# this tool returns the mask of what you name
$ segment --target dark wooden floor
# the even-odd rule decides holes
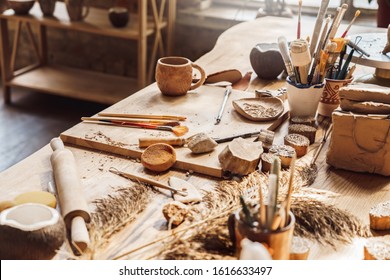
[[[108,105],[104,105],[51,95],[27,91],[13,88],[12,91],[12,104],[8,105],[4,104],[3,95],[0,89],[0,171],[4,170],[25,158],[42,147],[49,143],[52,138],[57,136],[65,130],[80,122],[81,116],[90,116],[104,109]]]

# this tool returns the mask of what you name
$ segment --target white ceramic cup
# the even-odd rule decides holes
[[[324,83],[320,84],[312,85],[297,85],[287,78],[287,97],[290,110],[290,116],[295,117],[300,116],[315,117],[320,99],[324,88]]]

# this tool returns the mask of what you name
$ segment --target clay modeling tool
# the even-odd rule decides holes
[[[112,117],[131,118],[152,119],[166,120],[170,120],[185,121],[186,119],[187,118],[183,116],[167,115],[147,115],[137,114],[117,113],[111,113],[101,112],[103,113],[98,113],[99,116],[108,117]]]
[[[278,36],[278,43],[279,49],[283,59],[287,72],[288,75],[293,82],[296,80],[293,66],[289,52],[289,48],[288,47],[286,38],[284,36],[280,36],[279,38]]]
[[[79,253],[82,253],[88,246],[90,241],[88,231],[86,225],[91,219],[88,206],[83,193],[83,186],[82,186],[75,159],[71,151],[65,148],[61,138],[53,138],[50,143],[53,153],[50,158],[53,169],[54,177],[57,191],[59,198],[62,213],[67,229],[70,230],[71,239],[71,243],[75,246]]]
[[[231,86],[227,86],[225,92],[223,102],[221,106],[220,110],[216,119],[215,125],[219,124],[221,120],[224,110],[226,104],[229,96],[232,90],[232,88]]]
[[[300,81],[301,84],[306,84],[308,83],[308,79],[309,69],[311,61],[311,57],[307,41],[302,39],[298,39],[300,40],[295,40],[291,42],[290,46],[291,54],[291,59],[294,66],[295,67],[297,67],[299,73]]]
[[[139,175],[133,174],[126,172],[127,173],[120,171],[119,170],[113,167],[112,166],[109,170],[109,172],[110,172],[125,178],[136,181],[151,185],[162,189],[168,190],[172,192],[172,194],[177,194],[183,196],[187,196],[187,193],[185,189],[178,190],[178,189],[169,186],[155,180],[143,177]]]
[[[318,12],[315,24],[313,31],[313,35],[311,36],[310,51],[310,55],[313,56],[316,49],[317,44],[320,34],[322,26],[322,23],[325,17],[325,16],[330,0],[323,0],[322,2],[321,0],[321,5],[318,11]]]
[[[352,58],[353,57],[354,49],[352,49],[345,62],[340,72],[337,77],[338,80],[342,80],[345,79],[345,78],[347,74],[348,68]]]
[[[369,57],[371,55],[365,51],[361,48],[355,43],[351,41],[348,41],[347,45],[348,43],[348,47],[349,46],[355,50],[359,53],[365,56]]]
[[[353,18],[342,35],[342,36],[340,37],[345,38],[348,32],[352,25],[360,14],[360,10],[357,10],[355,13],[354,17]]]
[[[312,160],[310,166],[314,165],[323,147],[327,140],[327,139],[332,131],[333,127],[333,124],[330,124],[330,125],[325,132],[320,144],[315,153]]]
[[[321,51],[323,48],[325,38],[331,18],[329,15],[326,20],[325,24],[321,33],[320,41],[319,41],[315,54],[314,60],[313,60],[309,76],[308,81],[310,83],[311,83],[313,78],[314,72],[319,62],[320,55]]]

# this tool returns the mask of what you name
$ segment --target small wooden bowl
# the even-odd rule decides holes
[[[176,161],[176,153],[174,149],[171,145],[161,143],[157,143],[152,145],[145,149],[141,156],[141,162],[144,167],[150,170],[160,172],[165,171],[172,167]]]
[[[35,3],[35,0],[7,0],[8,4],[11,9],[14,10],[15,14],[20,15],[24,15],[28,14],[31,9]]]

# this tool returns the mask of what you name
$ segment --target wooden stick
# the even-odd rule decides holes
[[[297,39],[300,39],[301,33],[301,14],[302,4],[302,0],[299,0],[298,15],[298,19],[297,34]]]
[[[295,168],[296,155],[294,155],[291,162],[290,167],[290,171],[289,184],[287,196],[285,202],[284,201],[285,207],[285,219],[281,221],[281,225],[279,225],[283,228],[287,223],[288,225],[289,214],[291,206],[291,198],[293,190],[293,182],[294,178]]]
[[[15,68],[15,64],[17,52],[19,44],[21,27],[22,23],[21,21],[17,21],[17,26],[14,35],[13,45],[11,57],[10,66],[10,70],[13,74]]]
[[[262,187],[263,186],[259,185],[259,203],[260,207],[258,215],[259,224],[261,228],[266,228],[266,208],[263,196]]]
[[[153,119],[168,120],[172,120],[185,121],[187,118],[183,116],[165,115],[149,115],[135,114],[115,113],[103,113],[105,112],[97,114],[100,116],[109,117],[115,117],[130,118],[134,118]]]
[[[143,177],[139,175],[128,173],[123,172],[118,170],[118,169],[112,167],[109,169],[109,173],[110,172],[123,177],[131,180],[135,180],[144,183],[149,184],[158,188],[169,190],[174,194],[177,194],[183,196],[187,196],[187,192],[183,190],[178,190],[167,185],[163,184],[159,182],[158,181]]]
[[[341,7],[341,8],[337,15],[334,19],[333,24],[328,37],[329,39],[333,39],[335,36],[343,18],[345,13],[348,8],[348,4],[343,4]]]
[[[178,126],[179,124],[178,122],[174,122],[163,120],[149,120],[139,119],[133,118],[135,119],[125,118],[105,117],[82,117],[81,120],[84,121],[98,121],[117,122],[123,122],[124,124],[129,123],[141,123],[156,124],[160,124],[162,125],[172,123],[176,123]]]
[[[323,20],[325,16],[327,9],[329,5],[330,0],[323,0],[322,2],[321,0],[321,5],[317,15],[317,17],[313,32],[313,34],[311,37],[310,51],[310,55],[313,56],[320,34],[321,29]]]

